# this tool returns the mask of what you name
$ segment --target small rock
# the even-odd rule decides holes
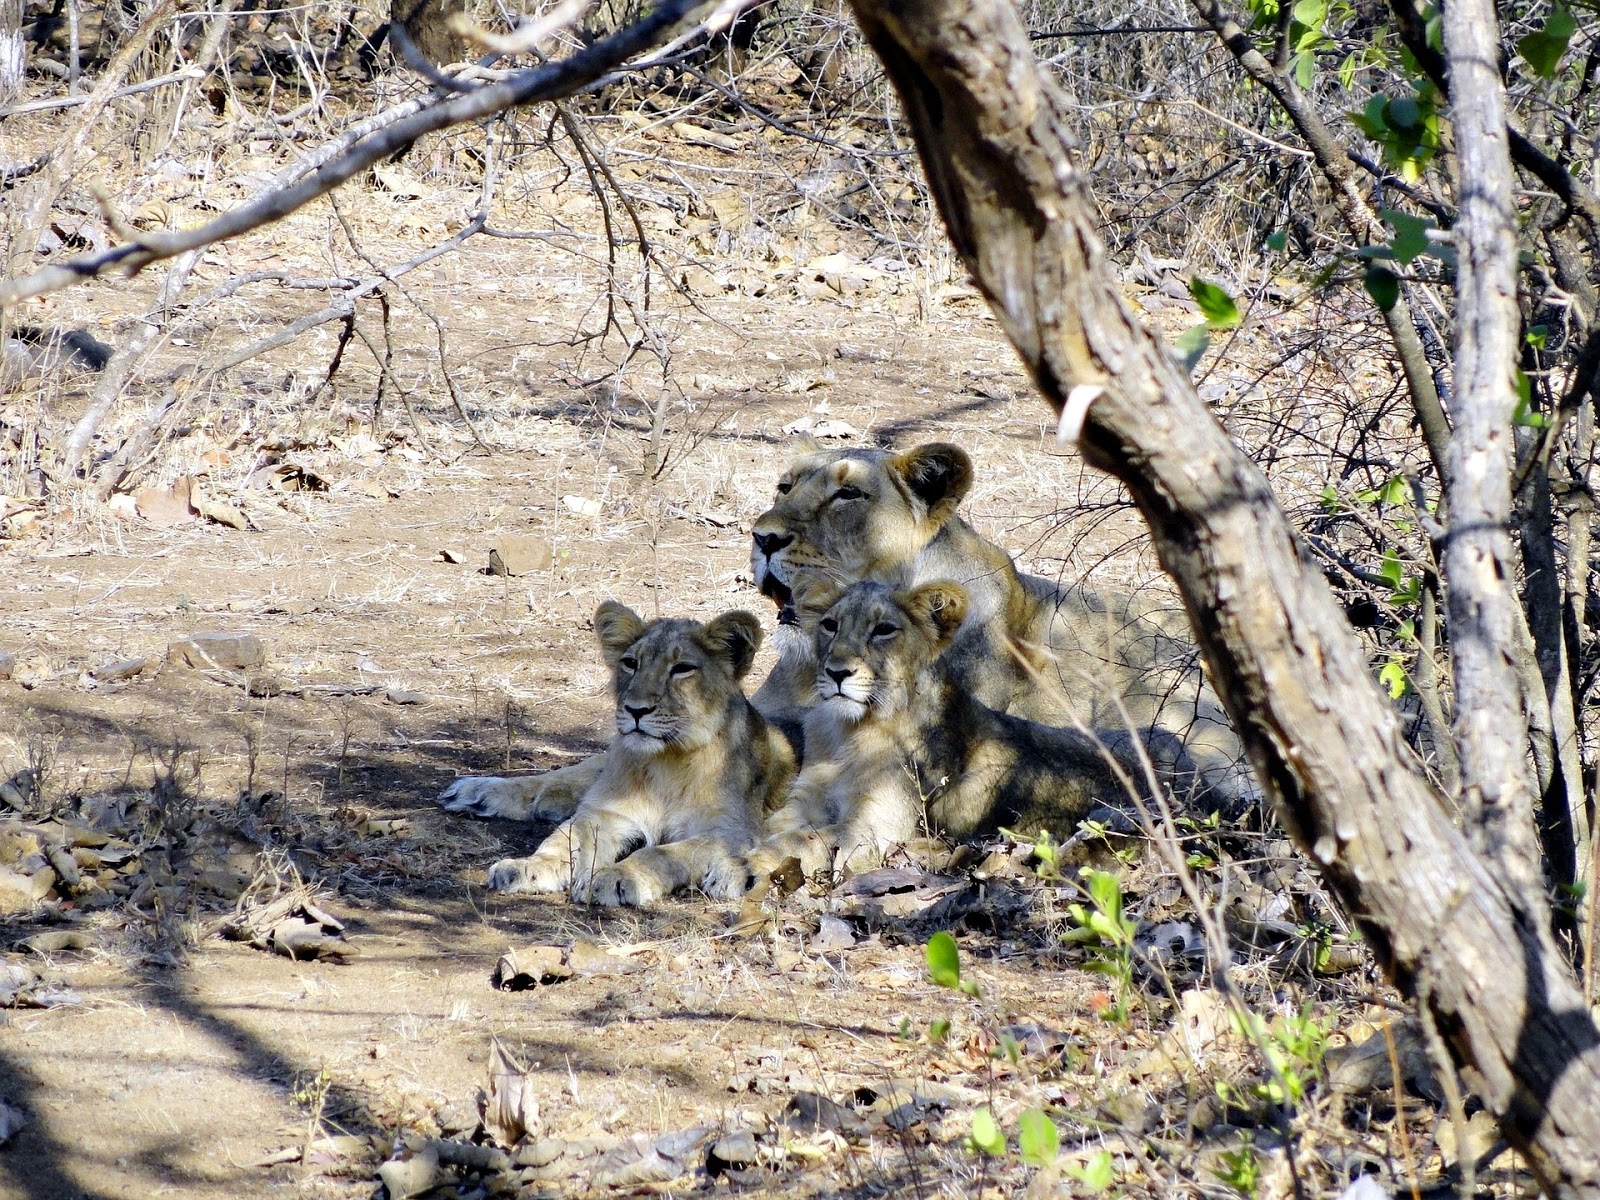
[[[0,651],[0,681],[9,680],[12,676],[16,663],[15,655],[5,651]]]
[[[747,1130],[729,1134],[715,1141],[708,1151],[706,1165],[707,1176],[714,1179],[731,1171],[746,1168],[757,1163],[759,1159],[759,1148],[754,1134]]]
[[[0,1097],[0,1147],[6,1144],[28,1123],[25,1114],[3,1097]]]
[[[788,1127],[802,1133],[829,1131],[848,1137],[860,1137],[867,1132],[866,1122],[853,1111],[827,1097],[812,1092],[802,1091],[796,1093],[785,1108],[783,1120]]]
[[[420,705],[427,703],[427,698],[423,693],[403,689],[395,685],[390,685],[385,692],[385,697],[388,702],[398,705]]]
[[[424,1145],[414,1153],[404,1152],[404,1156],[391,1159],[380,1166],[377,1173],[388,1192],[389,1200],[405,1200],[429,1190],[440,1181],[441,1172],[437,1150],[431,1145]]]
[[[551,545],[544,539],[528,535],[511,535],[500,538],[489,551],[489,574],[513,577],[549,569],[553,560]]]
[[[857,942],[848,922],[838,917],[830,915],[822,915],[819,920],[819,930],[811,940],[810,947],[814,952],[824,953],[852,948]]]
[[[171,666],[208,670],[246,670],[261,666],[266,660],[265,646],[255,635],[218,632],[203,632],[170,642],[168,649],[168,662]]]
[[[141,657],[135,657],[112,662],[93,670],[91,674],[96,681],[104,683],[119,682],[133,678],[145,672],[149,664],[149,659]]]

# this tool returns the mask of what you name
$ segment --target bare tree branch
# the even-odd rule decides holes
[[[655,49],[718,8],[718,0],[668,0],[651,14],[569,58],[511,74],[507,79],[426,104],[350,142],[345,148],[293,181],[279,185],[198,228],[166,234],[151,234],[99,254],[77,258],[0,285],[0,305],[8,305],[119,269],[133,273],[152,263],[247,233],[288,215],[428,133],[482,119],[520,105],[570,96],[612,74],[637,55]]]

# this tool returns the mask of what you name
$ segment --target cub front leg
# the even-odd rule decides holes
[[[447,811],[522,821],[565,820],[574,813],[582,796],[599,776],[604,757],[597,755],[573,765],[529,776],[502,777],[498,776],[464,777],[453,782],[439,797],[439,803]]]
[[[612,866],[595,873],[586,898],[592,903],[608,906],[644,906],[697,883],[707,895],[720,899],[738,897],[746,890],[746,871],[742,863],[717,837],[702,837],[645,847]]]
[[[602,814],[597,816],[580,816],[568,820],[551,833],[531,857],[501,859],[490,868],[488,883],[490,890],[508,892],[556,892],[570,890],[575,894],[588,889],[596,870],[614,864],[624,844],[624,832],[611,827]]]

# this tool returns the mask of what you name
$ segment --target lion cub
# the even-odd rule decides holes
[[[836,853],[845,865],[860,866],[895,846],[929,832],[961,837],[1005,827],[1067,834],[1097,803],[1120,797],[1124,789],[1106,753],[1134,779],[1142,778],[1131,736],[1091,735],[1043,725],[988,708],[944,674],[930,669],[961,626],[968,610],[967,592],[958,584],[939,582],[899,591],[866,581],[841,593],[825,583],[812,584],[796,597],[801,619],[814,625],[816,702],[805,720],[805,761],[786,802],[768,821],[769,837],[746,861],[758,879],[790,856],[798,856],[808,873],[827,866]],[[1195,774],[1177,737],[1148,729],[1140,735],[1164,781],[1180,788],[1194,785]]]
[[[739,856],[758,840],[765,811],[781,799],[795,772],[796,757],[787,740],[755,711],[740,688],[763,637],[757,618],[744,611],[730,612],[704,624],[680,618],[647,622],[626,606],[610,601],[600,604],[593,623],[604,658],[613,670],[616,734],[572,816],[553,831],[530,858],[500,860],[490,870],[489,887],[502,891],[570,891],[573,899],[607,905],[643,905],[691,884],[718,898],[741,894],[746,879]]]

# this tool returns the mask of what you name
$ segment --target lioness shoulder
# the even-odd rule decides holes
[[[762,639],[757,618],[739,610],[705,623],[675,618],[648,622],[623,605],[609,600],[597,609],[593,627],[612,675],[616,730],[597,773],[571,817],[555,829],[530,858],[501,860],[490,869],[490,887],[502,891],[569,891],[575,899],[607,905],[640,905],[690,885],[716,896],[738,895],[746,878],[738,857],[758,839],[765,812],[783,797],[797,765],[790,743],[754,709],[740,688]]]

